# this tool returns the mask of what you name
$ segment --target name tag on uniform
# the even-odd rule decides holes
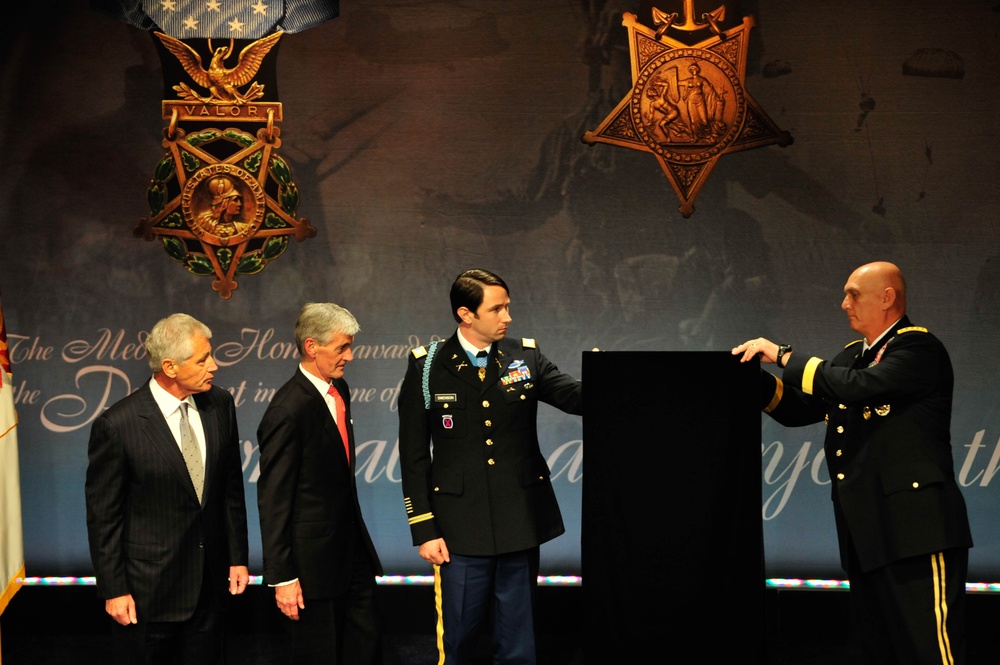
[[[434,394],[434,401],[437,403],[453,403],[457,401],[457,393],[444,393],[442,394]]]

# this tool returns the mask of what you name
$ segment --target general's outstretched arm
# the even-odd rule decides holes
[[[918,395],[926,392],[938,382],[948,361],[942,344],[926,333],[912,332],[899,335],[887,344],[886,350],[878,362],[867,367],[857,368],[836,365],[828,361],[802,354],[792,358],[783,377],[786,383],[796,386],[804,392],[837,403],[851,404]]]
[[[823,400],[811,397],[779,378],[761,369],[760,388],[760,408],[777,422],[788,427],[804,426],[824,420],[830,404]]]

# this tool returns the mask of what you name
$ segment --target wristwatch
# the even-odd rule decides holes
[[[778,346],[776,358],[776,365],[780,368],[784,368],[782,361],[784,355],[792,351],[792,347],[786,344],[782,344]]]

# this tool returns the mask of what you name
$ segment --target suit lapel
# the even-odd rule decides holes
[[[322,424],[322,430],[328,440],[328,444],[340,450],[342,458],[347,461],[343,442],[336,423],[324,398],[317,389],[301,371],[296,371],[295,376],[296,382],[311,409],[318,415]],[[345,395],[343,381],[338,381],[334,383],[345,401],[345,407],[349,415],[349,394]],[[350,425],[347,426],[350,434]]]
[[[857,349],[852,366],[856,369],[858,369],[866,367],[868,363],[868,358],[874,355],[874,351],[870,349],[868,352],[862,353],[863,346],[864,342],[857,345]]]
[[[218,406],[216,401],[210,398],[208,393],[201,393],[194,396],[204,435],[206,452],[203,497],[208,498],[211,487],[214,470],[218,463],[221,447]]]
[[[500,348],[500,342],[494,342],[492,346],[488,359],[486,376],[483,382],[484,388],[492,386],[498,382],[510,360],[509,357],[505,357],[504,353]]]
[[[498,375],[497,380],[506,374],[510,364],[517,358],[512,354],[514,353],[512,348],[501,348],[500,343],[496,343],[496,358],[491,362],[498,367]]]
[[[444,345],[439,352],[441,365],[456,377],[469,385],[482,391],[489,382],[480,380],[476,366],[472,363],[464,349],[458,341],[456,332]]]
[[[196,493],[181,452],[176,440],[151,393],[148,384],[144,384],[139,393],[139,415],[144,421],[143,430],[150,443],[159,453],[172,473],[174,473],[180,483],[186,487],[192,500],[198,502]]]
[[[346,429],[348,434],[348,442],[343,442],[339,429],[334,421],[333,426],[335,434],[335,440],[340,442],[342,450],[346,445],[350,450],[350,456],[348,461],[353,470],[355,455],[355,447],[353,433],[353,426],[351,416],[351,400],[349,390],[345,381],[341,380],[334,380],[333,384],[340,394],[344,402],[345,408]]]

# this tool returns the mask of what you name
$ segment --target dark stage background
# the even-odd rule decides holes
[[[997,0],[879,0],[743,2],[759,22],[751,37],[746,90],[795,141],[787,148],[772,146],[721,157],[687,220],[653,155],[605,145],[585,146],[579,137],[597,126],[631,86],[622,11],[639,12],[639,2],[547,0],[371,0],[341,3],[341,17],[282,40],[278,62],[284,155],[303,196],[298,212],[318,228],[318,237],[292,246],[259,275],[243,277],[230,301],[169,258],[161,246],[131,236],[140,217],[149,215],[145,191],[161,157],[162,76],[151,36],[89,9],[83,1],[20,3],[9,8],[0,55],[0,276],[18,403],[26,562],[28,575],[90,575],[82,501],[87,439],[95,415],[149,378],[140,342],[153,321],[176,310],[191,313],[211,326],[220,366],[215,383],[232,389],[238,399],[255,575],[261,573],[256,508],[256,428],[269,396],[295,369],[292,322],[304,301],[329,299],[350,308],[363,326],[347,377],[353,389],[362,503],[389,574],[430,573],[411,546],[399,485],[395,402],[409,349],[454,331],[446,293],[456,273],[476,265],[499,271],[512,287],[513,335],[531,337],[563,369],[579,376],[583,351],[723,351],[756,334],[794,344],[796,351],[828,358],[854,337],[840,308],[843,282],[856,265],[879,258],[897,262],[909,279],[911,319],[938,335],[950,349],[957,377],[953,431],[956,468],[969,505],[976,544],[970,563],[973,580],[1000,577],[1000,527],[996,518],[1000,456],[997,372],[1000,312],[1000,162],[997,149],[1000,56]],[[764,418],[760,466],[745,471],[759,478],[768,576],[839,575],[827,473],[821,454],[822,426],[787,431]],[[539,428],[569,532],[543,548],[543,574],[580,572],[582,421],[544,407]],[[671,445],[700,445],[670,438],[685,416],[664,403],[658,437]],[[634,440],[614,441],[627,465],[646,464]],[[711,480],[713,468],[663,468],[662,483],[679,474]],[[662,529],[691,507],[677,501],[649,529]],[[921,48],[925,74],[904,73],[904,66]],[[627,392],[629,375],[613,378]],[[695,2],[702,12],[721,3]]]

